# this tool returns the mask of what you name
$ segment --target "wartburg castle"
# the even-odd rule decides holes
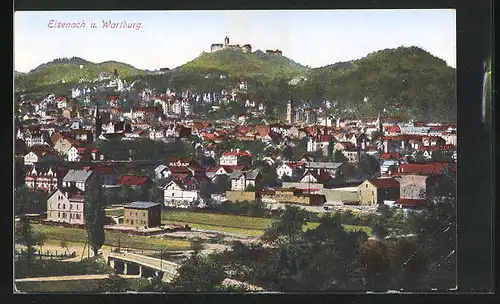
[[[239,50],[245,53],[250,53],[252,52],[252,48],[250,44],[246,44],[242,46],[238,44],[234,45],[229,44],[229,38],[226,36],[223,44],[220,43],[211,45],[211,52],[215,52],[221,50],[230,49],[235,50]],[[278,50],[266,50],[266,53],[271,53],[275,54],[282,55],[282,51]]]

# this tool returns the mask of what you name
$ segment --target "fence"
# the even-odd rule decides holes
[[[41,252],[37,250],[35,250],[32,254],[32,258],[35,259],[42,259],[44,258],[52,260],[62,260],[76,257],[76,252],[74,251],[71,253],[64,252],[60,253],[56,252],[54,253],[46,251],[46,253]],[[26,250],[20,249],[22,250],[15,252],[15,256],[18,260],[23,259],[27,259],[28,257],[28,251]]]

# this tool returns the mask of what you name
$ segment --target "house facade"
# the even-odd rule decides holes
[[[187,204],[199,201],[200,197],[198,189],[198,186],[195,182],[187,183],[178,180],[174,180],[169,183],[163,188],[164,192],[164,202],[165,206],[172,206],[187,205]]]
[[[220,159],[220,165],[225,166],[251,165],[252,159],[252,154],[249,152],[245,150],[235,149],[237,150],[232,150],[228,152],[224,152]]]
[[[58,189],[59,190],[54,191],[47,201],[47,220],[57,222],[62,222],[70,224],[75,224],[84,225],[84,197],[82,193],[69,194],[68,192],[64,192]]]
[[[256,183],[256,181],[258,178],[260,174],[258,170],[255,170],[251,171],[235,171],[231,174],[230,178],[231,182],[231,190],[234,191],[244,191],[247,187],[251,185],[255,187]]]
[[[396,179],[392,178],[382,178],[378,179],[368,180],[365,181],[357,187],[358,191],[359,198],[362,205],[371,205],[382,204],[386,200],[392,201],[396,201],[400,196],[400,184]]]
[[[55,190],[60,186],[61,178],[56,170],[52,170],[52,168],[37,168],[33,167],[32,169],[28,171],[25,177],[25,185],[29,188],[33,190],[45,191],[46,192],[51,192]]]
[[[86,191],[91,180],[94,176],[95,176],[93,171],[87,170],[78,170],[72,169],[68,171],[68,173],[64,176],[62,184],[64,188],[75,187],[82,191]]]
[[[128,226],[141,227],[145,228],[158,227],[161,225],[161,204],[152,202],[141,202],[137,201],[130,204],[124,207],[123,225]]]

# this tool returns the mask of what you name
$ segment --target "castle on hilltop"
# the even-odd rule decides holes
[[[242,46],[241,46],[238,44],[234,45],[230,45],[229,42],[229,38],[226,36],[224,40],[224,44],[212,44],[211,47],[211,52],[213,52],[226,49],[230,49],[243,51],[245,53],[250,53],[252,52],[252,48],[250,44],[246,44]]]

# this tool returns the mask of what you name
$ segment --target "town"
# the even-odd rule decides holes
[[[252,113],[257,106],[259,114],[265,113],[264,105],[239,99],[238,91],[247,88],[242,80],[236,89],[226,87],[221,93],[203,92],[176,92],[172,90],[157,94],[147,89],[137,93],[141,105],[125,112],[116,89],[101,103],[95,102],[94,91],[76,86],[67,96],[49,95],[42,99],[21,101],[16,134],[16,156],[22,164],[23,176],[17,176],[18,187],[34,192],[46,192],[46,197],[31,213],[40,214],[39,223],[61,224],[65,227],[85,227],[84,198],[91,181],[98,176],[105,193],[106,208],[110,210],[106,230],[144,235],[162,232],[191,230],[191,222],[164,221],[160,213],[181,208],[207,210],[223,203],[259,202],[265,209],[278,209],[293,205],[318,213],[340,210],[365,213],[376,213],[382,205],[409,210],[420,209],[428,196],[435,196],[440,180],[456,170],[456,128],[455,124],[406,122],[394,116],[379,116],[360,120],[338,117],[322,117],[333,104],[327,101],[322,108],[306,109],[301,102],[289,100],[284,122],[252,124],[246,121],[258,113]],[[203,114],[195,111],[198,103],[207,103],[214,108],[230,103],[239,103],[250,113],[220,121],[209,121],[198,119]],[[157,153],[138,153],[149,142],[154,142],[185,153],[167,158]],[[100,75],[110,78],[106,88],[120,82],[118,77]],[[217,230],[218,223],[214,222],[206,230]],[[120,154],[113,150],[135,147]],[[138,216],[137,211],[146,212]]]
[[[448,291],[456,287],[456,196],[457,144],[455,67],[427,51],[417,42],[394,48],[366,44],[362,50],[349,56],[331,55],[325,41],[296,46],[290,30],[290,41],[268,38],[226,30],[206,29],[220,34],[193,39],[177,38],[183,52],[157,43],[163,55],[134,48],[159,33],[152,23],[180,27],[185,17],[175,20],[163,17],[152,20],[130,13],[129,20],[142,20],[132,35],[138,40],[128,50],[117,37],[102,34],[121,51],[119,58],[100,49],[94,57],[91,50],[68,51],[38,57],[36,68],[26,58],[16,66],[14,98],[14,291],[19,292],[79,292],[102,293],[127,292],[329,292]],[[323,27],[312,17],[311,26]]]

